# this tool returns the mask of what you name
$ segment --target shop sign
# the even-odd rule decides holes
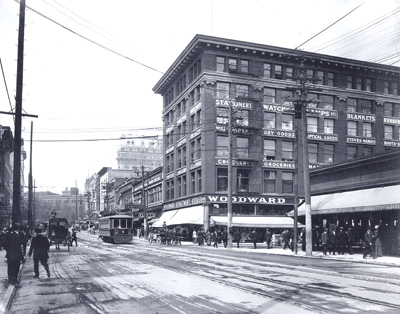
[[[253,167],[253,163],[252,161],[242,160],[232,160],[232,166],[252,167]],[[218,165],[228,165],[228,159],[226,158],[217,158],[216,163]]]
[[[156,177],[152,178],[149,180],[148,181],[148,185],[150,185],[154,183],[162,180],[162,176],[161,174]]]
[[[376,122],[376,118],[375,115],[362,114],[358,113],[347,113],[347,119],[352,120],[362,121],[369,122]]]
[[[232,202],[235,203],[242,203],[263,204],[284,204],[286,203],[286,199],[282,197],[261,197],[253,196],[255,197],[247,196],[232,196]],[[207,201],[221,203],[227,203],[228,199],[228,197],[226,196],[212,195],[206,195]]]
[[[241,134],[248,135],[253,134],[252,129],[250,129],[239,127],[236,127],[232,128],[232,133],[235,134]],[[216,125],[216,130],[217,132],[228,133],[228,126],[218,125]]]
[[[400,125],[400,119],[398,118],[392,118],[384,117],[384,123],[387,124],[391,124]]]
[[[201,102],[200,102],[198,103],[197,103],[194,107],[190,108],[190,115],[192,115],[196,112],[201,108]]]
[[[178,126],[185,121],[186,121],[186,115],[184,115],[177,120],[177,124]]]
[[[166,175],[166,180],[168,180],[174,177],[174,173],[173,172]]]
[[[268,168],[276,168],[289,169],[293,169],[295,168],[294,161],[286,161],[268,160],[264,160],[263,163],[263,167]]]
[[[173,145],[172,147],[171,145],[170,147],[166,149],[166,154],[165,152],[166,155],[173,151],[174,149]]]
[[[174,128],[174,124],[171,124],[166,130],[166,134],[170,133]]]
[[[329,118],[337,118],[338,116],[338,112],[335,110],[329,110],[317,108],[306,108],[306,110],[307,114]]]
[[[384,144],[384,146],[393,147],[400,147],[400,141],[396,141],[384,140],[383,146]]]
[[[293,111],[293,108],[289,106],[285,105],[271,104],[263,104],[263,110],[265,111],[276,112],[280,112]]]
[[[274,130],[268,130],[264,129],[263,131],[263,135],[266,136],[284,137],[285,138],[295,138],[295,132],[293,131]]]
[[[328,141],[337,142],[338,140],[338,135],[336,134],[315,133],[308,133],[307,135],[307,139],[310,140]]]
[[[347,143],[364,144],[372,145],[376,145],[376,139],[368,138],[363,138],[351,137],[347,137],[346,140]]]
[[[170,209],[174,209],[182,207],[185,207],[193,205],[202,204],[206,201],[206,198],[203,196],[198,196],[200,197],[196,197],[178,201],[173,202],[166,204],[164,204],[163,209],[165,210]]]
[[[242,102],[234,100],[220,99],[215,99],[215,104],[216,106],[237,108],[242,109],[252,110],[253,108],[253,103],[251,102]]]
[[[186,173],[186,167],[183,168],[178,170],[177,172],[177,176],[182,175],[180,174]]]

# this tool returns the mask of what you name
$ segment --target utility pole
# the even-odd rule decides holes
[[[145,185],[144,170],[144,166],[142,165],[142,205],[143,210],[144,214],[144,238],[147,239],[148,237],[148,230],[149,226],[148,224],[147,209],[146,198]]]
[[[76,219],[75,224],[77,223],[78,219],[78,203],[77,199],[78,195],[77,190],[77,182],[75,179],[75,201],[76,207],[75,205],[76,209],[75,207],[76,213],[76,217],[75,215]]]
[[[227,203],[227,228],[228,244],[228,248],[232,250],[232,241],[233,243],[232,234],[232,218],[233,214],[232,203],[232,151],[232,107],[230,102],[227,103],[229,103],[228,122],[228,189],[227,194],[228,192]]]
[[[22,102],[23,80],[23,69],[24,47],[24,37],[25,15],[25,0],[21,0],[20,3],[19,29],[18,40],[18,55],[17,68],[16,91],[15,123],[14,138],[14,158],[13,181],[13,199],[12,222],[13,224],[20,223],[21,213],[20,209],[21,195],[21,151],[22,141],[21,137],[22,117]]]
[[[295,139],[296,139],[294,143],[294,159],[295,157],[294,164],[295,168],[294,177],[294,187],[293,185],[294,193],[294,221],[293,250],[296,255],[297,255],[298,251],[298,213],[299,195],[298,191],[299,169],[299,147],[298,143],[299,135],[299,125],[298,120],[297,113],[295,113],[294,125],[295,131]]]
[[[296,135],[295,152],[296,156],[295,165],[295,180],[296,182],[294,186],[294,229],[295,249],[297,254],[297,225],[298,211],[297,213],[298,205],[298,185],[297,181],[299,177],[299,165],[298,161],[299,159],[298,144],[301,139],[302,147],[302,158],[303,162],[302,166],[303,170],[305,209],[306,231],[306,256],[312,256],[312,224],[311,201],[310,189],[309,166],[308,146],[307,135],[307,115],[306,117],[307,110],[306,105],[312,101],[307,98],[307,92],[312,89],[305,85],[307,81],[318,81],[318,78],[307,78],[304,65],[305,57],[300,55],[301,60],[300,67],[299,86],[295,88],[286,88],[289,90],[295,91],[297,97],[290,100],[294,101],[295,113],[295,129]],[[313,91],[321,91],[318,89],[312,88]],[[299,135],[299,130],[301,130],[301,135]]]
[[[31,125],[30,144],[30,167],[28,181],[28,221],[29,229],[32,230],[34,226],[32,225],[34,224],[33,221],[32,216],[33,218],[32,211],[32,147],[33,127],[33,121],[31,121]]]

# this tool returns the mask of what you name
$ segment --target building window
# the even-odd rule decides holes
[[[356,88],[354,89],[361,90],[362,90],[362,78],[358,77],[356,77],[355,80],[355,86]]]
[[[315,83],[320,84],[324,84],[324,72],[322,71],[317,71],[316,73],[318,81]]]
[[[275,129],[276,127],[276,113],[268,112],[264,112],[264,128],[271,129]]]
[[[239,192],[249,192],[249,174],[250,170],[246,169],[237,169],[237,188]]]
[[[196,121],[195,119],[196,128],[200,127],[201,125],[201,109],[200,109],[196,112],[195,116],[196,114]]]
[[[186,196],[187,194],[187,184],[186,175],[183,175],[182,178],[182,189],[181,194],[182,196]]]
[[[193,131],[196,129],[196,115],[194,114],[190,116],[190,130]]]
[[[186,166],[187,162],[186,153],[186,145],[182,147],[182,166]]]
[[[369,100],[362,100],[360,101],[361,111],[362,113],[371,114],[372,112],[372,102]]]
[[[193,163],[195,159],[196,147],[195,141],[191,141],[190,144],[190,162]]]
[[[264,69],[263,76],[269,78],[271,78],[271,64],[269,63],[264,63]]]
[[[229,89],[230,91],[230,85],[229,83],[221,82],[217,82],[216,87],[216,98],[229,98],[230,96]]]
[[[283,79],[282,66],[280,65],[274,65],[274,78],[277,79]]]
[[[177,180],[178,184],[177,195],[178,198],[181,197],[182,193],[181,195],[182,187],[182,177],[178,177]]]
[[[287,67],[285,70],[285,79],[291,81],[293,80],[293,72],[294,74],[293,68]]]
[[[196,192],[196,182],[195,173],[194,171],[190,173],[191,177],[191,194],[195,194]]]
[[[385,81],[383,82],[384,84],[384,92],[383,90],[384,94],[389,94],[389,85],[390,87],[389,81]]]
[[[398,83],[396,82],[391,82],[391,88],[390,93],[393,95],[398,95]]]
[[[240,63],[240,72],[247,73],[249,72],[249,61],[247,60],[241,60]]]
[[[357,136],[357,122],[355,121],[347,121],[347,135],[352,136]]]
[[[177,150],[178,160],[178,169],[182,167],[183,165],[183,159],[182,152],[182,148],[180,148]]]
[[[275,140],[266,140],[265,138],[264,143],[264,159],[267,160],[275,160],[276,158],[276,144]]]
[[[292,161],[293,159],[293,151],[294,147],[293,142],[283,141],[282,142],[282,160],[287,161]]]
[[[325,144],[324,147],[324,163],[326,164],[330,164],[334,162],[334,145],[329,144]]]
[[[287,114],[282,114],[282,130],[293,130],[293,115]]]
[[[365,123],[364,121],[363,126],[363,136],[366,137],[372,137],[372,124],[370,123]]]
[[[240,111],[236,112],[234,117],[236,126],[249,126],[249,111],[245,110],[238,110]]]
[[[237,137],[236,140],[236,157],[239,158],[248,158],[249,156],[249,139],[247,138]]]
[[[357,100],[352,98],[348,98],[347,101],[347,112],[357,112]]]
[[[229,58],[229,70],[232,71],[230,70],[236,71],[238,70],[237,59],[231,58]]]
[[[264,193],[276,193],[276,171],[269,171],[265,170],[264,173]]]
[[[227,71],[226,70],[225,63],[225,57],[223,57],[217,56],[216,59],[216,71],[223,72]]]
[[[248,98],[249,96],[249,87],[248,85],[236,84],[236,97]]]
[[[200,169],[196,171],[197,173],[197,185],[198,189],[197,187],[198,192],[202,192],[202,173],[201,169]]]
[[[275,89],[269,88],[264,88],[263,93],[263,102],[267,104],[274,104],[276,101],[276,93]]]
[[[307,132],[317,133],[318,131],[318,118],[316,117],[307,117]]]
[[[201,137],[200,137],[196,139],[196,148],[195,159],[197,160],[201,158],[201,146],[202,148],[201,139],[202,141]]]
[[[370,79],[366,79],[365,82],[365,91],[367,91],[371,92],[372,90],[372,80]]]
[[[352,160],[356,158],[357,158],[357,147],[355,146],[348,146],[347,149],[347,160]]]
[[[368,156],[372,155],[373,149],[372,147],[363,147],[363,156],[366,157],[364,156]]]
[[[227,191],[228,187],[228,169],[226,168],[217,168],[217,191]]]
[[[308,150],[309,162],[312,163],[317,163],[318,161],[318,144],[312,143],[308,143]]]
[[[385,103],[384,106],[384,115],[387,116],[392,117],[393,115],[393,104],[391,103]]]
[[[219,136],[218,134],[217,139],[217,149],[216,156],[219,157],[228,157],[228,150],[229,138],[226,136]]]
[[[316,94],[308,93],[307,98],[308,99],[307,108],[318,108],[318,95]]]
[[[324,133],[329,134],[333,134],[334,132],[334,119],[324,119]]]
[[[385,139],[389,139],[392,140],[393,138],[394,130],[394,126],[392,125],[385,125],[384,128],[384,137]]]
[[[351,89],[353,88],[353,77],[349,75],[347,75],[346,78],[346,88]]]
[[[285,193],[293,193],[293,173],[291,172],[282,172],[282,192]]]
[[[334,79],[334,73],[331,72],[327,72],[326,83],[327,86],[335,86]]]
[[[216,118],[217,124],[219,124],[228,125],[229,121],[229,118],[228,109],[218,107],[217,109],[216,107]]]
[[[323,95],[322,98],[322,107],[323,109],[332,110],[334,109],[334,100],[333,96],[325,95]]]

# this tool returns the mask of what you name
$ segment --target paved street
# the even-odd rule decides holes
[[[116,245],[100,242],[95,236],[80,232],[78,247],[72,247],[70,253],[64,248],[56,252],[52,246],[50,262],[52,277],[48,279],[41,268],[42,279],[33,279],[33,262],[28,260],[22,271],[21,288],[17,289],[9,313],[166,313],[297,313],[398,313],[400,309],[400,268],[396,266],[360,263],[343,260],[318,259],[269,254],[258,254],[253,250],[227,250],[223,248],[201,247],[192,245],[168,246],[153,244],[135,239],[132,245]]]

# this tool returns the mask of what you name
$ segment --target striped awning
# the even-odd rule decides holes
[[[392,185],[394,186],[389,186],[374,188],[360,190],[329,194],[314,196],[311,197],[311,214],[328,214],[345,213],[390,210],[400,210],[400,185]],[[303,204],[298,209],[298,215],[305,215],[305,205]],[[293,216],[293,210],[289,215]]]

